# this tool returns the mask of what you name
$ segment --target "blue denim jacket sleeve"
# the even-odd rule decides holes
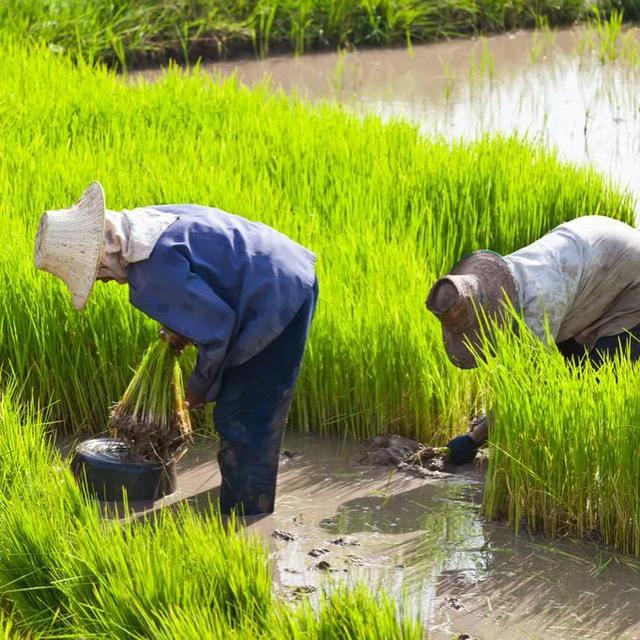
[[[198,349],[197,364],[187,384],[188,391],[213,401],[218,397],[221,375],[236,323],[236,314],[209,286],[200,276],[192,272],[188,261],[178,250],[168,246],[157,245],[149,259],[129,265],[127,272],[131,303],[146,314],[168,328],[195,343]]]

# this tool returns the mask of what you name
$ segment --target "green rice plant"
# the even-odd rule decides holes
[[[533,33],[533,44],[529,56],[530,64],[535,64],[545,55],[551,50],[556,41],[557,31],[551,28],[548,20],[546,16],[541,16],[536,21],[536,27]]]
[[[431,283],[464,254],[482,247],[508,254],[561,222],[586,213],[611,215],[632,223],[634,214],[631,198],[616,191],[592,171],[563,164],[553,153],[511,137],[452,143],[425,139],[414,125],[367,116],[361,119],[336,106],[311,106],[261,87],[248,91],[233,80],[221,81],[173,70],[157,84],[128,83],[105,69],[79,65],[40,46],[30,52],[8,42],[0,66],[0,244],[0,272],[5,284],[0,302],[0,360],[21,382],[26,398],[43,399],[67,430],[103,430],[108,410],[122,395],[157,327],[128,303],[125,286],[99,283],[85,312],[75,312],[61,283],[32,267],[32,243],[41,210],[68,206],[92,179],[104,184],[110,209],[170,202],[191,202],[215,206],[269,224],[317,253],[321,294],[291,418],[296,428],[364,437],[391,430],[439,445],[476,409],[478,389],[476,375],[453,368],[444,354],[438,321],[425,311],[424,300]]]
[[[372,598],[372,592],[360,583],[351,588],[339,587],[322,596],[319,607],[315,610],[305,602],[296,610],[287,623],[281,623],[274,637],[302,640],[310,637],[319,640],[332,640],[338,638],[358,638],[369,640],[418,640],[425,637],[424,631],[416,624],[414,617],[400,611],[398,606],[383,592],[379,591]]]
[[[605,64],[620,60],[633,64],[637,56],[638,45],[633,31],[623,33],[623,12],[613,9],[610,13],[606,14],[599,9],[598,5],[593,5],[590,16],[586,22],[586,27],[577,44],[577,51],[580,56],[595,54],[600,64]]]
[[[109,425],[115,435],[126,443],[132,456],[140,459],[166,461],[174,459],[183,452],[190,439],[191,427],[189,415],[183,406],[184,392],[181,368],[173,348],[169,342],[162,340],[157,340],[149,346],[139,366],[121,399],[113,409],[109,419]]]
[[[95,502],[84,499],[67,466],[46,436],[47,426],[38,412],[15,405],[13,386],[0,395],[0,506],[3,516],[0,520],[0,609],[11,612],[0,617],[6,637],[87,638],[291,638],[418,639],[423,634],[416,620],[400,618],[397,606],[382,596],[377,599],[363,588],[340,589],[325,599],[317,610],[289,605],[274,594],[267,549],[254,537],[239,531],[234,519],[223,524],[213,505],[200,514],[185,504],[174,510],[164,509],[144,519],[125,518],[121,521],[106,519]]]
[[[541,531],[550,536],[566,535],[595,537],[624,552],[638,555],[640,551],[640,461],[637,454],[640,444],[640,403],[637,392],[640,376],[640,367],[622,356],[596,370],[588,363],[583,366],[567,364],[554,346],[548,347],[534,337],[520,321],[519,336],[509,332],[498,334],[495,346],[496,355],[480,367],[486,401],[495,421],[490,437],[491,454],[484,496],[484,508],[488,517],[506,517],[516,530]]]
[[[489,50],[486,38],[481,38],[480,43],[480,54],[478,59],[476,46],[471,50],[468,76],[469,80],[472,84],[476,82],[483,83],[485,80],[492,81],[494,77],[495,71],[494,67],[495,61],[493,56]]]
[[[35,640],[38,636],[35,634],[28,632],[26,633],[18,631],[17,627],[8,613],[0,609],[0,640]]]
[[[594,16],[593,20],[598,37],[599,43],[598,57],[602,63],[615,60],[618,56],[620,35],[622,29],[623,13],[613,10],[607,20],[602,18],[596,5],[593,10]]]

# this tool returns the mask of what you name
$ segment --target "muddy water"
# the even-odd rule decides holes
[[[309,591],[313,599],[322,587],[341,581],[365,580],[370,586],[382,586],[422,615],[431,638],[443,639],[465,633],[480,639],[625,639],[640,638],[640,564],[589,544],[517,537],[504,525],[486,522],[479,513],[484,469],[471,465],[444,479],[419,479],[383,468],[359,466],[362,445],[314,436],[288,435],[284,447],[294,456],[282,456],[276,514],[249,523],[248,529],[259,534],[270,547],[277,589],[284,597],[295,598],[297,593]],[[213,443],[198,443],[180,463],[178,492],[156,505],[162,506],[186,500],[196,508],[205,506],[218,495],[220,480]],[[291,536],[290,540],[272,536],[275,530]],[[317,566],[323,561],[329,564],[324,570]]]
[[[518,132],[557,148],[564,159],[591,164],[640,196],[640,78],[637,67],[620,62],[601,64],[597,54],[577,53],[589,49],[589,31],[582,28],[565,31],[540,33],[521,32],[493,37],[485,41],[454,41],[399,50],[369,50],[343,54],[328,53],[299,57],[276,57],[261,61],[250,60],[209,65],[205,68],[213,74],[236,74],[242,82],[250,85],[269,77],[274,87],[297,93],[312,100],[326,99],[340,101],[359,111],[373,111],[385,117],[403,116],[417,122],[426,133],[443,135],[449,138],[472,138],[486,131],[507,133]],[[637,45],[637,31],[625,35],[628,44]]]

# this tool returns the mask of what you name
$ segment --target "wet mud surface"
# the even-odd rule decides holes
[[[594,544],[514,535],[507,525],[485,521],[480,512],[484,465],[466,465],[440,477],[418,478],[386,466],[361,465],[365,444],[315,436],[290,435],[285,440],[286,455],[282,456],[275,514],[248,522],[247,531],[258,534],[270,548],[276,590],[288,599],[316,598],[320,591],[338,582],[363,580],[372,587],[381,586],[422,615],[431,639],[448,639],[466,634],[477,639],[640,639],[640,561],[614,554]],[[153,505],[157,508],[183,501],[202,509],[218,496],[220,480],[213,442],[197,442],[179,464],[178,492]]]

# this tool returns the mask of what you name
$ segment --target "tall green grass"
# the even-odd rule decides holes
[[[120,397],[157,327],[128,303],[125,286],[99,284],[85,312],[75,312],[61,283],[32,267],[32,240],[41,210],[68,206],[92,179],[104,184],[110,209],[171,202],[210,204],[272,225],[317,252],[321,297],[291,419],[298,428],[360,436],[391,430],[440,444],[474,408],[478,391],[473,373],[456,371],[444,355],[438,322],[425,311],[424,300],[431,282],[463,255],[482,246],[506,253],[531,241],[560,222],[589,212],[633,220],[632,204],[591,171],[562,164],[553,153],[514,139],[483,139],[469,144],[424,139],[413,125],[351,115],[336,106],[311,106],[262,88],[248,90],[231,81],[217,82],[196,74],[188,78],[175,70],[155,85],[129,85],[108,71],[71,63],[40,46],[31,52],[7,43],[0,65],[0,271],[4,285],[0,303],[0,363],[24,383],[25,395],[53,405],[51,414],[72,429],[104,429],[108,407]]]
[[[491,455],[485,490],[484,506],[489,518],[503,517],[509,519],[516,530],[539,531],[552,536],[568,535],[600,540],[624,552],[640,555],[640,456],[640,400],[637,392],[640,381],[640,366],[620,357],[596,370],[589,364],[583,367],[567,364],[555,347],[546,347],[522,327],[518,337],[508,333],[499,334],[496,347],[497,356],[480,367],[487,404],[494,413],[495,423],[490,436]]]
[[[205,638],[299,638],[325,640],[348,638],[355,640],[418,640],[424,634],[415,620],[406,616],[386,596],[367,591],[363,586],[337,589],[324,597],[317,608],[287,605],[273,591],[267,549],[254,537],[238,532],[232,522],[224,526],[213,508],[200,514],[184,506],[174,511],[164,510],[145,520],[126,519],[120,522],[103,518],[97,504],[84,499],[67,466],[49,440],[41,414],[27,407],[19,408],[13,397],[15,386],[7,385],[0,398],[0,608],[5,612],[0,619],[2,637],[83,638],[176,638],[187,640]]]
[[[170,56],[186,59],[201,55],[212,58],[249,50],[264,56],[272,50],[285,48],[298,53],[317,48],[401,44],[431,40],[438,38],[533,26],[542,16],[554,25],[571,23],[585,14],[592,4],[583,0],[535,0],[531,2],[512,2],[504,0],[251,0],[120,0],[6,0],[0,4],[0,33],[43,40],[55,50],[72,52],[88,60],[102,59],[124,65],[144,61],[163,60]],[[621,0],[625,4],[636,0]]]

